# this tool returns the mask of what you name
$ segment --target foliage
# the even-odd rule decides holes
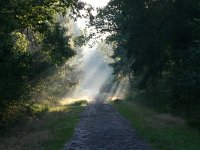
[[[151,87],[155,86],[156,84],[165,83],[163,86],[165,87],[171,97],[167,98],[167,104],[170,108],[170,111],[176,114],[185,116],[186,118],[194,120],[198,122],[200,115],[199,109],[200,107],[199,97],[200,83],[200,72],[199,68],[200,62],[200,35],[199,37],[200,31],[200,5],[198,0],[128,0],[123,1],[117,0],[111,0],[105,8],[99,9],[97,17],[90,22],[97,28],[99,32],[108,32],[112,34],[107,39],[108,42],[115,42],[114,55],[115,62],[112,66],[114,67],[116,76],[129,76],[132,86],[140,90],[151,91]]]
[[[66,15],[69,9],[73,10],[74,13],[78,13],[77,7],[80,5],[77,0],[70,0],[66,1],[60,0],[20,0],[2,0],[0,4],[0,66],[1,70],[0,75],[0,125],[2,126],[5,120],[5,112],[8,119],[13,117],[12,115],[8,116],[8,111],[15,111],[10,107],[15,106],[22,110],[33,101],[30,100],[30,92],[42,79],[57,73],[57,70],[66,60],[75,55],[75,51],[71,48],[69,43],[70,37],[66,35],[67,29],[61,26],[56,18],[57,14]],[[47,71],[52,69],[51,73]]]

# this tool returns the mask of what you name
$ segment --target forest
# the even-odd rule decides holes
[[[34,105],[39,98],[48,99],[52,100],[52,96],[57,97],[54,95],[62,95],[66,88],[72,84],[74,84],[64,80],[63,73],[66,75],[70,68],[63,65],[65,61],[75,55],[76,53],[70,43],[70,36],[66,35],[67,29],[61,25],[58,19],[58,15],[65,16],[68,12],[70,8],[75,14],[80,6],[77,1],[47,0],[2,0],[0,4],[0,66],[1,70],[0,75],[0,128],[6,128],[15,124],[21,120],[25,119],[25,120],[34,115]],[[41,94],[49,91],[46,97],[41,95]]]
[[[96,17],[91,12],[92,7],[87,7],[90,27],[95,27],[99,34],[110,33],[105,42],[113,44],[113,55],[110,59],[115,60],[110,65],[114,70],[114,75],[118,81],[128,76],[131,86],[128,94],[134,98],[144,99],[143,103],[168,113],[185,118],[190,126],[200,129],[200,103],[199,99],[200,95],[200,1],[198,0],[111,0],[105,8],[99,8]],[[75,20],[80,17],[79,10],[84,9],[85,4],[76,0],[1,0],[0,5],[0,112],[0,129],[11,127],[23,118],[25,120],[34,115],[34,105],[42,93],[48,85],[58,88],[48,89],[48,98],[44,97],[50,100],[55,99],[55,95],[62,96],[69,86],[74,85],[76,81],[70,82],[65,78],[72,69],[68,66],[64,66],[64,62],[77,54],[72,45],[70,46],[71,36],[65,34],[68,29],[63,27],[57,19],[58,15],[64,16],[71,11],[72,15]],[[57,83],[50,83],[49,80],[55,80]],[[92,36],[84,38],[94,38]]]
[[[129,93],[133,98],[138,99],[147,106],[151,106],[157,110],[174,114],[174,115],[184,117],[191,126],[199,128],[200,122],[200,100],[199,102],[200,90],[200,2],[196,0],[125,0],[111,0],[105,8],[98,10],[98,15],[90,20],[92,26],[95,26],[99,33],[111,33],[107,38],[107,42],[114,43],[114,55],[111,57],[116,61],[111,65],[114,69],[114,74],[119,80],[128,76],[131,86]]]

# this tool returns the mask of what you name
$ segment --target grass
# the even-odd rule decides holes
[[[163,114],[155,112],[152,110],[148,108],[136,103],[133,101],[116,101],[118,102],[113,102],[114,107],[123,115],[130,121],[133,126],[138,132],[138,134],[142,137],[156,150],[199,150],[200,148],[200,132],[187,126],[187,125],[183,119],[174,117],[172,115],[168,114]]]
[[[74,130],[75,126],[79,120],[80,114],[83,110],[84,108],[82,104],[84,103],[85,105],[85,101],[83,102],[75,102],[75,104],[67,105],[62,105],[52,106],[47,108],[46,106],[42,109],[46,109],[46,112],[44,114],[40,114],[40,118],[34,118],[25,124],[22,125],[17,127],[5,135],[1,135],[0,138],[0,149],[3,150],[58,150],[62,149],[65,143],[72,137]]]

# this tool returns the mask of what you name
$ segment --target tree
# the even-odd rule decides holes
[[[165,83],[165,86],[171,96],[167,102],[170,107],[171,111],[177,114],[182,115],[197,121],[200,115],[198,109],[200,105],[198,100],[200,86],[199,82],[200,76],[199,67],[199,55],[200,51],[199,47],[200,19],[200,9],[198,0],[193,0],[189,1],[185,0],[127,0],[123,1],[117,0],[111,0],[105,8],[99,10],[97,17],[90,22],[97,28],[99,32],[107,32],[111,33],[107,40],[115,43],[116,47],[113,56],[116,60],[113,65],[116,74],[127,75],[135,78],[130,78],[134,87],[147,90],[160,83],[160,82]]]
[[[29,109],[26,105],[30,103],[30,92],[33,87],[44,78],[53,74],[47,73],[50,67],[56,73],[56,68],[59,68],[66,60],[75,55],[75,51],[70,46],[69,41],[70,37],[65,34],[67,29],[66,29],[60,25],[56,17],[59,14],[64,16],[68,13],[70,8],[74,13],[78,14],[78,8],[83,9],[82,3],[80,3],[76,0],[69,0],[65,1],[61,0],[12,0],[2,0],[0,4],[0,66],[1,70],[0,75],[0,126],[4,126],[7,117],[8,120],[8,111],[13,112],[15,107],[12,107],[13,105]]]

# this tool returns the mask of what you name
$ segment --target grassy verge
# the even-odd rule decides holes
[[[114,107],[130,121],[135,129],[137,130],[140,136],[147,140],[148,144],[149,142],[155,150],[196,150],[200,149],[200,134],[198,130],[195,130],[191,128],[189,128],[183,119],[174,117],[169,114],[160,114],[155,112],[150,109],[136,103],[132,101],[115,101],[117,102],[113,102]]]
[[[7,134],[3,136],[0,136],[0,149],[3,150],[60,150],[68,140],[72,137],[75,125],[76,125],[79,119],[80,115],[84,108],[82,104],[86,104],[81,102],[77,103],[76,101],[76,103],[69,105],[62,105],[52,106],[47,109],[47,111],[38,118],[34,118],[25,124],[19,127],[20,126],[17,127]]]

